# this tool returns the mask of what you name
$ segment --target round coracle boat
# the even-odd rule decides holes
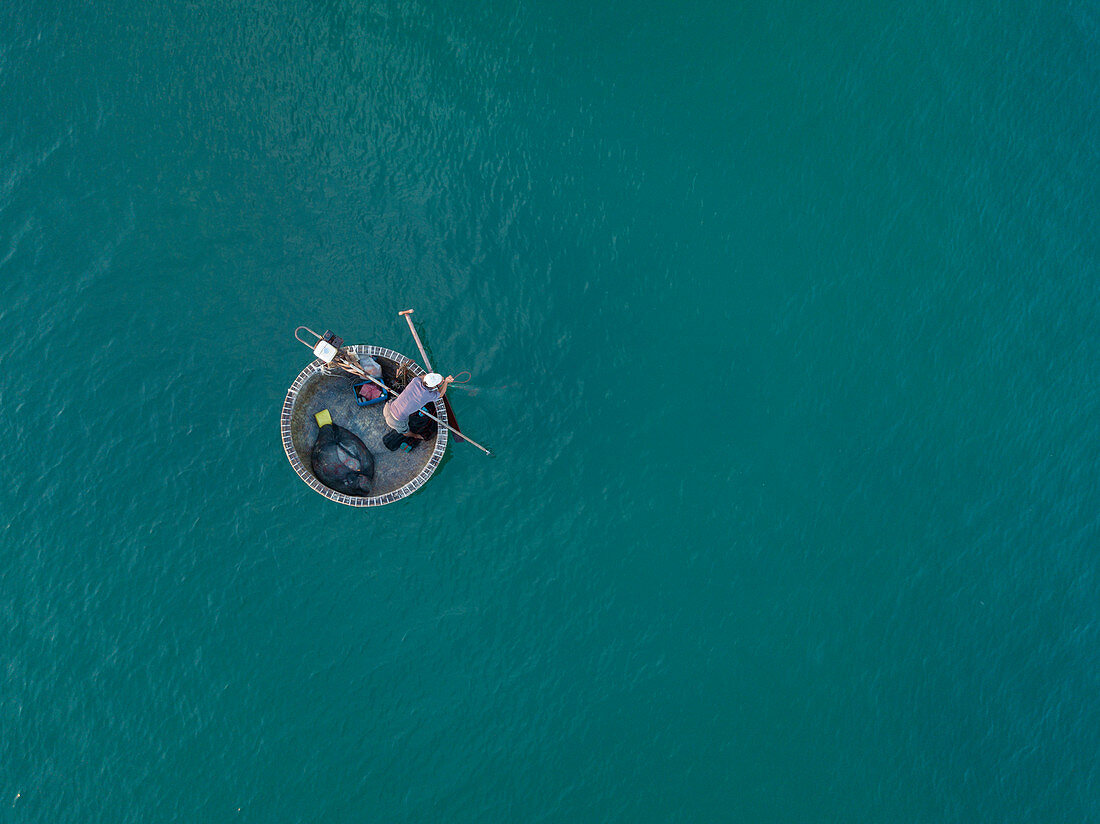
[[[439,464],[446,449],[448,433],[444,426],[437,427],[432,435],[409,451],[401,448],[391,452],[381,440],[390,430],[383,418],[382,403],[360,406],[354,388],[359,379],[318,359],[301,371],[289,389],[282,409],[281,422],[282,441],[288,458],[296,473],[313,489],[331,500],[354,507],[378,506],[393,502],[412,494],[429,479]],[[320,430],[315,416],[327,409],[333,423],[357,436],[374,457],[374,475],[369,495],[350,495],[327,486],[312,472],[311,455]],[[383,382],[393,391],[399,391],[407,380],[426,373],[421,367],[409,358],[390,349],[369,345],[353,345],[345,347],[348,352],[373,358],[382,368]],[[447,411],[442,400],[435,400],[428,408],[444,425],[448,424]]]

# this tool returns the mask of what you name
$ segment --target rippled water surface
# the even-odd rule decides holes
[[[0,401],[7,447],[0,497],[0,819],[22,822],[1082,822],[1100,820],[1100,580],[1100,380],[1097,204],[1100,11],[1090,2],[929,4],[404,2],[12,2],[0,8]],[[300,482],[282,452],[278,422],[285,391],[311,355],[290,336],[299,323],[417,354],[398,311],[411,307],[438,368],[475,376],[452,400],[464,428],[497,456],[454,444],[433,480],[410,500],[364,512],[330,503]]]

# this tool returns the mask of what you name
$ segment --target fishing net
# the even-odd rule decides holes
[[[342,493],[358,496],[369,496],[375,471],[373,455],[358,437],[348,430],[332,423],[321,427],[311,454],[311,463],[313,474],[328,487]]]

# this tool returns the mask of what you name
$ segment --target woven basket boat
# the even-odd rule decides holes
[[[411,452],[389,451],[382,443],[382,437],[389,430],[383,419],[382,404],[361,407],[356,402],[352,386],[359,380],[344,372],[327,366],[321,360],[315,360],[300,372],[288,391],[281,413],[281,433],[285,452],[296,473],[315,491],[336,502],[355,507],[378,506],[394,502],[414,493],[430,478],[441,461],[447,445],[448,431],[439,426],[435,437],[421,443]],[[312,474],[310,455],[319,430],[313,415],[328,408],[334,423],[356,434],[370,450],[375,458],[375,477],[370,497],[350,496],[327,487]],[[424,375],[424,370],[407,356],[389,349],[370,345],[346,346],[349,351],[373,357],[383,369],[383,382],[393,388],[398,368],[405,365],[411,375]],[[441,421],[449,423],[443,401],[434,401],[430,410]]]

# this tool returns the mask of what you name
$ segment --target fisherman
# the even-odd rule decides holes
[[[409,436],[423,441],[425,437],[410,430],[409,417],[428,404],[440,399],[454,379],[452,375],[445,377],[435,372],[414,378],[396,398],[386,403],[383,407],[384,420],[391,430],[403,436]]]

